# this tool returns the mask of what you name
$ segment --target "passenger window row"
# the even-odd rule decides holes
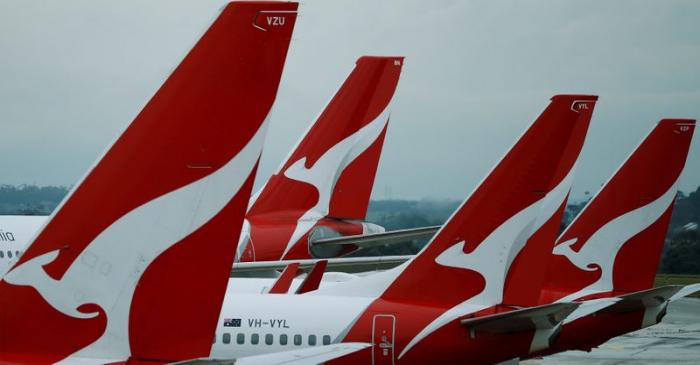
[[[246,342],[246,335],[243,333],[238,333],[235,337],[235,343],[239,345],[244,345]],[[264,334],[264,343],[267,345],[273,345],[275,341],[274,334]],[[294,334],[292,339],[295,346],[301,346],[303,341],[302,335],[298,334]],[[250,344],[255,345],[260,344],[260,335],[256,333],[250,335]],[[307,338],[307,344],[310,346],[317,346],[317,335],[309,335]],[[288,334],[279,334],[278,343],[283,346],[288,344]],[[232,340],[232,335],[229,333],[224,333],[221,338],[223,344],[231,344]],[[322,345],[328,345],[331,343],[331,337],[325,334],[322,338]]]
[[[9,258],[13,258],[13,251],[1,251],[0,249],[0,258],[4,258],[5,256],[5,255]],[[21,256],[21,252],[19,251],[14,251],[14,255],[17,257]]]

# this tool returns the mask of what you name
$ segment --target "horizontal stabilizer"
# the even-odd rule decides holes
[[[199,359],[174,363],[180,365],[283,365],[308,365],[324,363],[364,349],[372,345],[368,343],[340,343],[330,345],[320,346],[288,351],[277,352],[266,354],[242,357],[237,359]]]
[[[386,270],[397,266],[409,260],[414,255],[397,255],[395,256],[361,257],[326,259],[329,263],[325,271],[330,271],[351,273],[372,271],[379,270]],[[277,270],[281,270],[293,263],[299,263],[299,270],[310,270],[320,259],[306,259],[304,260],[291,260],[269,261],[245,262],[239,262],[234,264],[231,272],[231,277],[269,277],[269,273]]]
[[[583,301],[579,307],[570,314],[564,321],[564,323],[569,323],[581,318],[597,312],[610,306],[621,300],[617,297],[612,297],[610,298],[605,298]]]
[[[684,288],[682,285],[669,285],[636,292],[619,296],[619,301],[614,305],[609,307],[608,310],[616,312],[625,312],[650,307],[655,307],[665,303]]]
[[[417,239],[431,238],[437,232],[441,226],[429,226],[425,227],[397,230],[386,232],[336,237],[319,239],[311,242],[312,246],[354,245],[363,248],[368,247],[401,243]]]
[[[511,333],[529,330],[550,329],[557,327],[562,321],[580,305],[580,303],[555,303],[534,307],[526,308],[480,317],[463,319],[460,321],[462,325],[469,328],[472,333],[476,332],[495,333]]]
[[[580,318],[602,311],[621,313],[643,310],[644,316],[642,328],[658,323],[665,314],[667,304],[671,301],[681,298],[700,290],[700,283],[686,286],[676,285],[669,285],[631,293],[614,297],[583,301],[579,307],[565,319],[564,323],[569,323]]]
[[[696,292],[700,291],[700,283],[696,283],[696,284],[687,285],[674,294],[669,300],[672,301],[679,299],[692,294]]]

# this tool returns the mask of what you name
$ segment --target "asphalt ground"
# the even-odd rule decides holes
[[[660,324],[612,339],[590,352],[576,351],[569,351],[539,359],[535,359],[520,362],[524,365],[572,365],[576,364],[597,365],[628,364],[691,364],[696,365],[700,364],[700,298],[684,298],[670,304],[667,314]]]

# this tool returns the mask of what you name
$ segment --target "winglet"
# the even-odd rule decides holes
[[[299,267],[299,263],[295,262],[288,265],[279,277],[271,288],[268,293],[271,294],[283,294],[287,293],[292,283],[298,272]]]
[[[297,289],[296,294],[301,294],[309,292],[318,289],[322,278],[326,268],[328,264],[328,260],[319,260],[313,267],[302,283]]]

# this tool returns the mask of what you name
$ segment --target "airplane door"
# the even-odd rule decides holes
[[[379,314],[373,316],[372,359],[372,365],[394,365],[394,354],[395,316],[386,314]]]

